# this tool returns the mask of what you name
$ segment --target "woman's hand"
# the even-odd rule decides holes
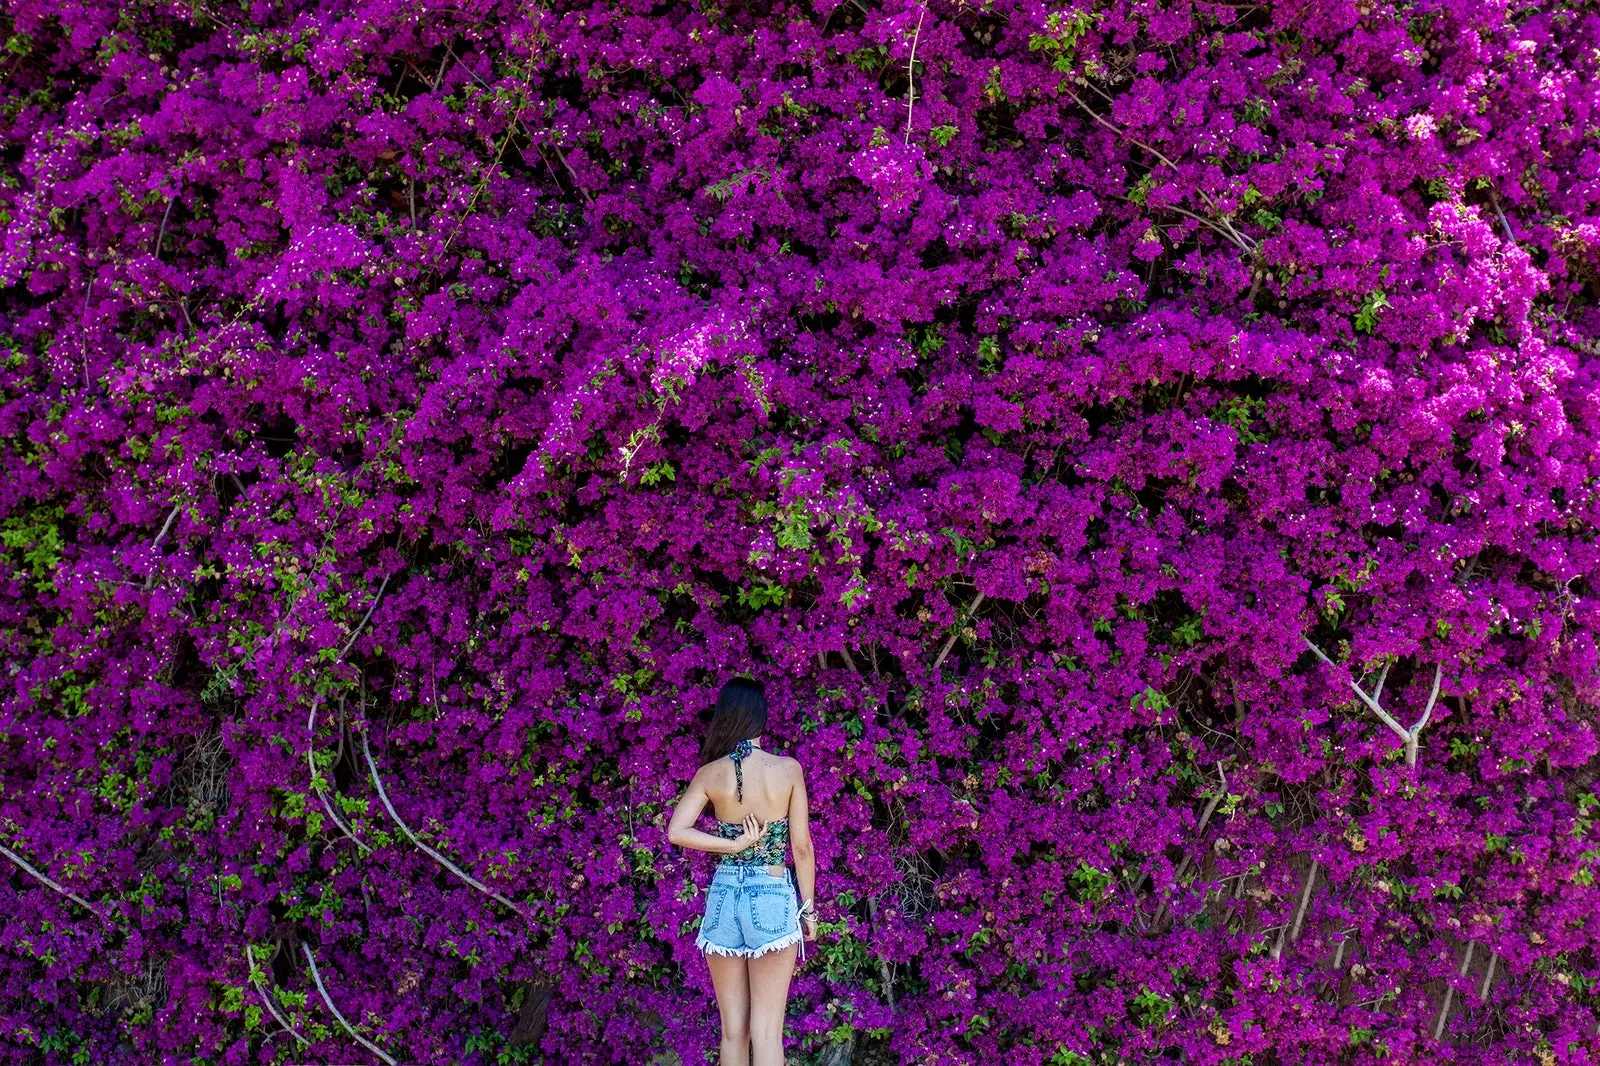
[[[802,903],[799,913],[799,919],[804,939],[808,941],[816,941],[818,929],[818,922],[816,908],[814,900],[808,899]]]
[[[765,823],[752,813],[746,815],[742,822],[742,833],[732,841],[731,852],[736,853],[743,851],[759,842],[765,832]]]

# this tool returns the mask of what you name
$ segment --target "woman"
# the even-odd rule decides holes
[[[668,839],[678,846],[723,855],[707,892],[707,903],[696,944],[707,959],[721,1015],[721,1066],[783,1066],[782,1033],[789,985],[798,952],[803,960],[804,940],[816,940],[817,912],[814,902],[815,858],[809,831],[807,793],[799,762],[763,751],[761,736],[767,721],[767,705],[761,684],[742,678],[729,681],[721,690],[700,753],[700,767],[677,804],[668,827]],[[709,800],[719,821],[713,834],[693,828]],[[793,852],[794,870],[785,867],[785,843]]]

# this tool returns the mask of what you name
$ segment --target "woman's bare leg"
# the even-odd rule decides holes
[[[752,1066],[785,1066],[783,1031],[789,987],[796,963],[797,947],[790,947],[748,960],[749,975],[750,1033],[753,1044]]]
[[[709,966],[721,1018],[720,1066],[750,1066],[751,1028],[751,983],[748,971],[750,964],[760,960],[751,960],[743,957],[709,954],[705,956]]]

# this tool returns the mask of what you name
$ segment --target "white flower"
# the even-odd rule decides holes
[[[1437,122],[1430,113],[1421,112],[1410,116],[1405,121],[1405,128],[1411,139],[1421,141],[1432,137],[1437,129]]]

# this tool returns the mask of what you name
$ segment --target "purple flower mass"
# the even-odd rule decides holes
[[[775,711],[767,742],[808,767],[823,927],[791,990],[790,1062],[989,1066],[1591,1063],[1600,1052],[1600,659],[1600,8],[1588,0],[1299,0],[1262,4],[1135,0],[550,0],[5,0],[0,41],[0,1064],[702,1064],[715,1057],[713,993],[692,943],[712,860],[666,843],[667,811],[694,769],[704,710],[735,671],[763,679]]]

